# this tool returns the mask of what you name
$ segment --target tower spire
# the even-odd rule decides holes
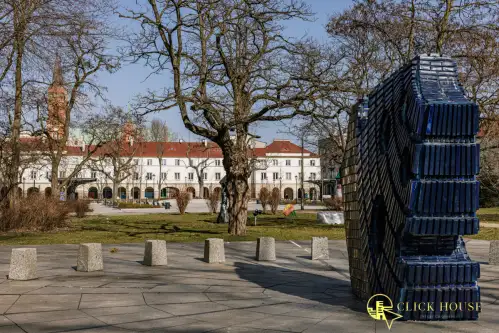
[[[57,52],[56,57],[53,72],[53,80],[52,85],[56,85],[61,86],[63,85],[63,78],[62,73],[61,60],[59,55]]]

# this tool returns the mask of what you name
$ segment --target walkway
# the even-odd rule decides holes
[[[208,264],[200,260],[203,253],[203,243],[168,244],[169,267],[147,267],[140,264],[143,253],[143,244],[104,245],[105,271],[89,273],[76,272],[72,267],[76,264],[77,245],[38,246],[39,279],[25,282],[5,280],[9,265],[10,247],[0,247],[0,333],[45,333],[58,332],[91,333],[160,332],[213,332],[217,333],[278,332],[388,332],[384,322],[375,322],[365,313],[365,303],[354,300],[349,287],[347,256],[344,241],[330,241],[330,260],[312,262],[309,258],[309,242],[277,242],[278,261],[270,263],[255,262],[255,242],[226,243],[227,262],[223,264]],[[482,262],[482,276],[480,280],[483,311],[479,320],[474,322],[395,322],[391,332],[497,332],[499,321],[499,290],[496,285],[499,280],[499,266],[489,266],[485,263],[488,250],[488,241],[468,241],[468,250],[474,259]],[[111,253],[110,248],[118,248],[117,252]]]
[[[179,213],[175,200],[168,200],[171,204],[171,209],[165,210],[163,207],[159,208],[150,208],[128,209],[119,209],[113,208],[97,203],[91,203],[90,208],[94,210],[88,215],[120,215],[143,214],[170,213]],[[194,199],[189,204],[187,208],[187,213],[204,213],[209,211],[205,199]],[[249,203],[248,210],[251,212],[257,209],[262,209],[262,206],[254,201]],[[305,205],[304,208],[311,212],[315,212],[325,207],[321,206]],[[285,206],[280,204],[279,211],[283,210]],[[299,204],[294,207],[299,210]]]

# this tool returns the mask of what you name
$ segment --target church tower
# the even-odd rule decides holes
[[[53,72],[53,80],[48,89],[48,109],[47,130],[54,139],[60,138],[64,135],[66,118],[67,96],[67,92],[64,86],[60,57],[57,54]]]

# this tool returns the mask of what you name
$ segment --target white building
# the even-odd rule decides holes
[[[196,197],[206,197],[210,192],[220,190],[220,181],[225,175],[222,152],[214,143],[186,142],[142,142],[140,148],[135,151],[133,166],[129,176],[119,185],[118,192],[114,196],[126,200],[132,199],[136,200],[148,198],[162,199],[170,197],[175,189],[186,188]],[[252,198],[257,198],[261,188],[266,187],[270,190],[278,187],[282,198],[291,199],[301,198],[300,184],[302,155],[300,147],[287,140],[274,140],[270,145],[256,146],[253,151],[258,164],[249,180]],[[76,188],[78,198],[113,198],[113,182],[103,173],[94,170],[88,165],[76,177],[88,181]],[[50,173],[50,165],[46,162],[26,168],[22,175],[22,192],[27,195],[33,192],[39,192],[47,195],[51,194]],[[303,150],[305,198],[320,199],[320,158],[309,150]],[[67,149],[59,170],[59,178],[63,179],[68,176],[81,160],[86,148],[82,146],[72,146]],[[204,180],[203,193],[199,194],[199,186],[197,174],[194,168],[189,166],[189,157],[194,167],[202,162],[206,163],[202,176]],[[158,156],[158,145],[162,145],[162,156]]]

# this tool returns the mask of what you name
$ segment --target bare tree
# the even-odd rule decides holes
[[[204,190],[204,178],[205,170],[215,162],[212,158],[212,149],[218,149],[218,147],[214,147],[214,145],[205,141],[202,143],[188,143],[187,151],[186,152],[187,162],[186,167],[194,169],[197,177],[199,189],[198,192],[198,197],[202,198]]]
[[[165,121],[158,119],[153,119],[151,122],[149,127],[146,132],[146,137],[148,141],[155,143],[156,151],[156,156],[158,160],[159,166],[159,174],[157,178],[157,182],[158,198],[160,197],[162,187],[165,182],[167,178],[168,170],[164,170],[163,160],[166,150],[167,143],[172,141],[176,136],[172,133],[171,133]]]
[[[462,82],[469,97],[479,105],[485,119],[492,114],[497,115],[499,98],[499,53],[497,35],[499,31],[496,20],[499,13],[499,1],[465,0],[452,0],[438,1],[434,0],[370,1],[355,1],[354,7],[341,13],[333,15],[328,26],[328,31],[334,42],[341,46],[345,55],[345,75],[349,76],[358,89],[351,91],[356,99],[361,97],[387,75],[417,55],[423,53],[442,53],[453,57],[458,63]]]
[[[98,129],[97,132],[100,136],[100,141],[104,142],[100,148],[92,156],[89,161],[89,169],[99,172],[112,182],[113,186],[113,200],[115,200],[118,190],[118,185],[130,177],[136,171],[136,162],[135,155],[141,151],[142,143],[141,139],[142,137],[141,118],[128,113],[117,107],[110,106],[105,114],[96,119],[93,126]]]
[[[120,16],[137,22],[140,27],[137,33],[132,34],[128,53],[135,61],[144,60],[155,73],[169,71],[173,78],[173,86],[142,97],[140,101],[146,112],[178,108],[187,129],[218,144],[224,154],[223,163],[226,174],[228,199],[229,234],[243,235],[246,231],[247,212],[250,189],[248,181],[251,175],[251,149],[248,144],[252,137],[250,126],[260,123],[290,119],[298,115],[313,114],[318,101],[331,93],[334,89],[335,68],[339,60],[326,52],[328,48],[314,45],[310,40],[295,40],[284,37],[282,23],[291,20],[307,20],[312,18],[309,10],[303,1],[264,0],[256,1],[234,0],[152,0],[141,2],[140,8],[130,8]]]
[[[9,111],[11,146],[12,153],[7,177],[11,183],[15,183],[18,177],[21,155],[20,137],[26,100],[31,96],[25,92],[37,85],[43,75],[40,70],[49,58],[53,59],[57,50],[68,40],[78,40],[78,29],[84,26],[87,31],[92,30],[89,34],[97,36],[96,31],[103,26],[94,26],[98,22],[103,22],[100,18],[108,12],[112,0],[82,0],[76,7],[73,1],[67,0],[35,0],[31,1],[17,0],[4,0],[0,6],[0,59],[0,85],[3,94],[11,96],[12,101],[12,107]],[[79,69],[84,71],[91,67],[92,59],[84,57],[80,64],[84,67]],[[15,196],[11,196],[11,202],[15,201]],[[82,47],[76,42],[76,47]]]

